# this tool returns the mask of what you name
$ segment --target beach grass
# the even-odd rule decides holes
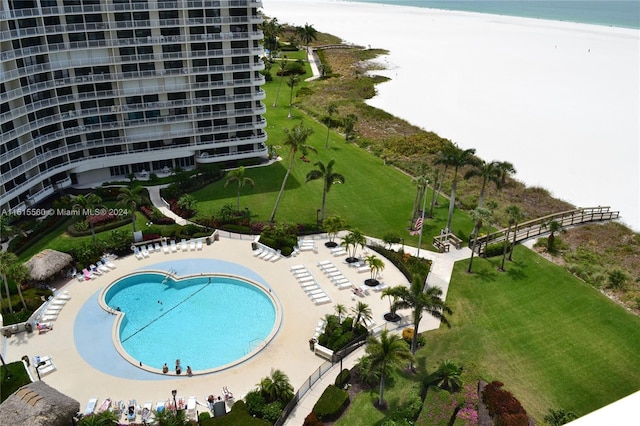
[[[427,347],[416,354],[421,368],[432,371],[441,360],[449,359],[463,364],[471,362],[477,364],[485,380],[499,380],[521,401],[526,410],[539,421],[550,407],[560,407],[583,415],[637,391],[640,375],[637,365],[637,355],[640,350],[640,320],[564,270],[525,248],[517,247],[513,263],[508,263],[506,274],[496,270],[501,258],[475,260],[473,274],[466,274],[468,260],[456,263],[446,301],[455,313],[450,318],[453,327],[427,332]]]

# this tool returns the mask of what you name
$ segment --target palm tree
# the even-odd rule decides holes
[[[514,167],[512,163],[504,161],[499,163],[498,167],[500,171],[500,178],[501,186],[504,186],[506,183],[506,178],[509,174],[513,174],[516,173],[516,169]]]
[[[367,342],[366,355],[369,359],[371,369],[379,371],[380,377],[380,382],[378,406],[382,408],[385,404],[384,397],[385,382],[389,367],[404,360],[413,360],[413,356],[400,336],[396,334],[390,335],[388,330],[384,329],[381,333],[379,337],[370,336]]]
[[[514,249],[517,228],[517,224],[522,220],[524,216],[520,208],[515,205],[511,205],[506,208],[505,211],[508,217],[508,227],[504,242],[503,253],[500,269],[501,271],[505,271],[504,266],[506,256],[507,248],[510,244],[510,234],[513,225],[514,228],[514,241],[510,248],[510,261],[511,259],[511,251]]]
[[[288,117],[290,120],[292,117],[292,108],[293,90],[295,86],[299,83],[299,79],[297,75],[295,74],[291,74],[288,79],[287,84],[290,88],[290,101]]]
[[[285,406],[293,397],[293,387],[290,383],[288,376],[285,373],[278,369],[272,369],[270,375],[270,376],[263,378],[260,383],[260,389],[263,395],[268,402],[281,401]]]
[[[279,68],[278,73],[280,75],[280,79],[276,96],[274,100],[273,107],[277,107],[277,102],[281,88],[283,79],[287,69],[287,59],[286,54],[283,59],[280,60]]]
[[[345,133],[345,139],[346,141],[350,141],[353,137],[354,130],[355,126],[355,124],[358,120],[358,117],[354,114],[349,114],[344,118],[343,123],[343,125]]]
[[[363,249],[366,245],[366,239],[362,232],[357,229],[354,229],[342,239],[344,241],[340,244],[344,246],[348,253],[347,261],[351,263],[357,261],[356,254],[358,246],[361,246]]]
[[[155,425],[160,426],[186,426],[191,425],[190,421],[185,415],[186,410],[171,410],[165,409],[160,411],[154,411],[154,417]]]
[[[118,204],[124,205],[128,208],[131,213],[132,219],[133,232],[136,233],[136,227],[135,223],[136,219],[135,212],[139,205],[141,205],[143,201],[142,197],[140,194],[143,186],[137,185],[130,187],[124,187],[120,188],[120,194],[118,194]]]
[[[19,262],[19,259],[16,257],[14,262],[11,263],[11,267],[7,276],[10,279],[16,283],[16,288],[23,307],[26,311],[28,308],[23,295],[21,283],[31,276],[30,275],[28,270],[24,263]]]
[[[555,244],[555,233],[562,231],[562,226],[558,221],[552,220],[544,225],[548,229],[550,233],[547,239],[547,252],[553,252]]]
[[[197,203],[196,199],[190,194],[183,194],[178,200],[177,204],[181,209],[190,210],[195,210]]]
[[[73,209],[80,211],[85,219],[89,224],[89,225],[94,243],[96,242],[96,238],[94,230],[94,226],[93,222],[90,217],[94,215],[95,211],[103,207],[101,204],[103,199],[97,195],[92,193],[85,197],[84,195],[78,195],[74,200]]]
[[[325,148],[328,148],[329,144],[329,140],[330,132],[332,121],[332,116],[336,111],[337,113],[337,107],[334,103],[330,103],[328,106],[327,111],[328,115],[325,119],[327,127],[327,132],[325,144]]]
[[[308,47],[311,41],[317,40],[317,30],[307,23],[302,27],[296,27],[296,34],[299,38],[305,45],[308,52]]]
[[[85,416],[78,422],[78,426],[100,426],[119,425],[119,419],[117,415],[109,410],[106,410],[99,413],[93,413],[87,416]]]
[[[449,202],[449,210],[446,228],[449,232],[451,229],[451,222],[454,210],[458,177],[458,170],[463,166],[476,163],[476,158],[474,157],[475,149],[468,149],[464,150],[460,148],[455,144],[448,148],[444,155],[436,159],[435,164],[442,164],[454,168],[454,174],[452,183],[451,194]]]
[[[417,347],[417,342],[419,326],[421,320],[425,312],[450,327],[449,322],[445,314],[452,314],[451,310],[441,298],[443,291],[438,287],[428,287],[425,291],[425,282],[424,277],[415,275],[410,287],[402,286],[396,286],[398,299],[396,303],[399,309],[409,308],[413,310],[412,316],[414,331],[411,346],[411,353],[415,354]]]
[[[549,407],[548,414],[544,416],[544,421],[550,426],[560,426],[570,422],[576,419],[577,415],[571,411],[567,411],[562,408],[554,409]]]
[[[345,306],[341,304],[336,304],[334,307],[334,309],[338,318],[339,323],[342,323],[342,316],[346,314],[347,312],[347,310]]]
[[[422,174],[413,178],[413,182],[416,187],[416,193],[414,201],[411,220],[411,224],[415,223],[416,219],[421,216],[420,210],[422,209],[423,203],[423,198],[426,196],[427,188],[429,181],[426,175]]]
[[[240,167],[236,169],[229,172],[225,184],[225,188],[229,185],[235,183],[237,184],[237,211],[240,211],[240,193],[242,188],[247,185],[253,188],[255,183],[251,178],[245,176],[245,170],[244,166],[240,166]]]
[[[463,370],[460,366],[449,360],[446,360],[441,362],[436,371],[427,377],[427,384],[436,386],[451,393],[456,392],[461,389],[462,385],[461,375]]]
[[[10,294],[9,286],[8,281],[8,277],[11,273],[11,269],[13,264],[18,260],[15,254],[7,251],[0,251],[0,276],[4,283],[7,298],[9,306],[10,312],[13,313],[13,309]],[[0,291],[0,306],[2,306],[1,293]]]
[[[465,173],[464,178],[466,180],[476,176],[481,178],[482,180],[481,188],[478,203],[478,207],[483,207],[486,185],[490,182],[495,184],[496,188],[501,189],[501,182],[500,177],[502,173],[499,167],[500,163],[496,161],[493,161],[488,163],[480,159],[476,165]]]
[[[324,222],[326,199],[327,194],[334,183],[345,183],[345,176],[332,170],[336,160],[332,158],[326,166],[320,161],[313,164],[318,168],[308,172],[306,178],[306,182],[319,179],[323,179],[323,191],[321,211],[320,223]]]
[[[356,325],[360,323],[361,321],[365,324],[373,318],[372,314],[372,310],[369,305],[363,302],[358,301],[355,307],[351,309],[352,313],[356,316],[352,324],[352,329]]]
[[[487,223],[491,220],[493,215],[491,210],[481,207],[476,207],[470,214],[475,224],[474,228],[473,240],[471,250],[471,256],[468,267],[467,272],[470,273],[472,272],[472,265],[477,243],[478,235],[483,223]]]
[[[282,32],[282,26],[278,22],[277,18],[267,19],[266,17],[263,22],[259,24],[259,28],[262,29],[264,36],[263,40],[264,48],[269,50],[271,56],[273,52],[278,50],[278,37]]]
[[[384,270],[385,266],[384,262],[380,258],[375,255],[370,255],[364,258],[365,262],[369,267],[371,272],[371,276],[370,281],[373,287],[378,284],[377,278],[380,271]]]
[[[327,233],[329,240],[325,245],[328,247],[334,247],[338,245],[334,241],[334,240],[340,230],[345,229],[347,225],[347,222],[339,216],[336,215],[328,217],[325,221],[324,219],[323,225]]]
[[[399,297],[399,291],[398,293],[399,286],[395,287],[388,287],[382,290],[381,298],[385,297],[389,297],[389,304],[390,308],[389,313],[384,315],[385,319],[392,322],[399,321],[400,317],[396,312],[397,308],[397,301]]]
[[[290,130],[286,128],[284,129],[285,135],[284,145],[289,146],[289,164],[276,200],[273,211],[270,218],[270,222],[274,222],[277,210],[281,197],[286,185],[287,180],[295,162],[297,152],[300,151],[304,154],[310,150],[316,152],[315,148],[306,144],[306,140],[313,132],[313,130],[304,126],[302,122],[301,122]]]

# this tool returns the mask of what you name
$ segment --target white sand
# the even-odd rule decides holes
[[[391,81],[378,86],[378,95],[370,103],[427,130],[433,131],[465,148],[476,148],[479,156],[487,160],[511,161],[517,169],[516,177],[529,185],[545,187],[557,197],[583,207],[607,205],[621,212],[623,222],[640,231],[640,59],[640,31],[583,24],[374,4],[320,0],[265,0],[263,11],[283,23],[298,25],[310,24],[320,31],[337,35],[347,42],[389,50],[390,54],[379,59],[390,69],[378,73],[391,77]]]

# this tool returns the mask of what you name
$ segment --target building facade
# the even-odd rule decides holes
[[[202,163],[267,158],[264,93],[260,86],[264,83],[260,23],[261,0],[0,0],[0,209],[22,209],[35,204],[59,190],[75,184],[90,184],[134,174],[168,172],[176,167],[190,168]]]

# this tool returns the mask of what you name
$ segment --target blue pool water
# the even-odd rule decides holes
[[[113,309],[118,309],[125,314],[119,329],[119,336],[123,348],[129,356],[147,366],[160,369],[165,362],[173,372],[176,359],[180,359],[184,371],[188,364],[195,371],[213,369],[233,363],[246,356],[264,344],[276,325],[276,310],[270,297],[257,286],[236,278],[224,276],[206,275],[174,280],[163,274],[144,272],[125,277],[113,284],[105,294],[104,302]]]

